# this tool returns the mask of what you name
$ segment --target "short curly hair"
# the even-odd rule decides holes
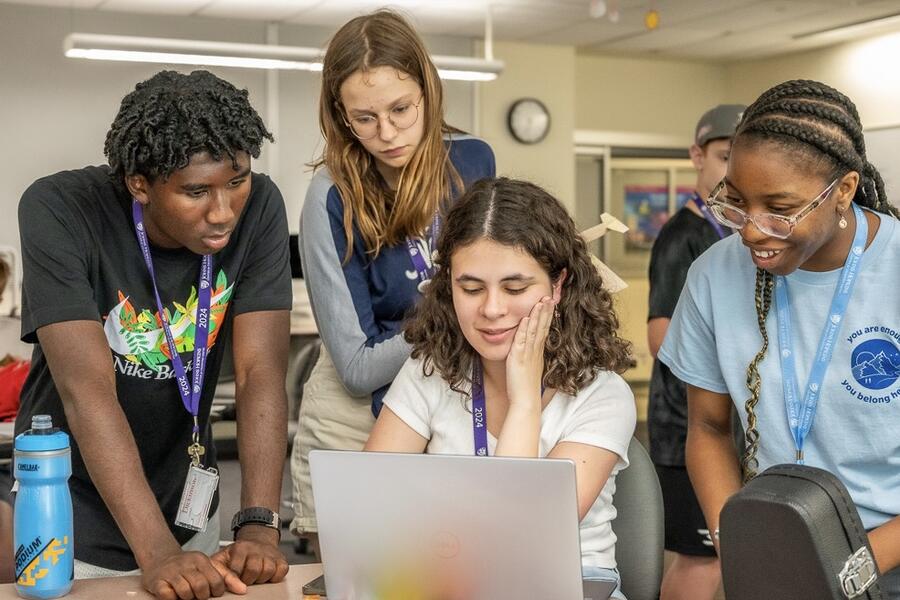
[[[460,329],[453,306],[450,262],[456,250],[482,238],[523,250],[541,265],[552,281],[557,281],[565,268],[567,273],[558,307],[559,316],[551,327],[545,346],[543,384],[573,395],[593,381],[600,369],[621,373],[633,365],[630,343],[617,335],[618,323],[611,295],[606,289],[574,222],[560,202],[543,189],[531,183],[502,177],[481,180],[468,189],[449,211],[438,241],[437,256],[440,266],[406,325],[403,335],[412,346],[412,357],[423,358],[424,375],[431,376],[436,369],[454,390],[465,393],[465,383],[469,382],[475,353]]]
[[[206,150],[216,161],[228,156],[237,169],[237,153],[245,152],[257,159],[264,140],[275,140],[249,102],[247,89],[240,90],[228,82],[205,70],[198,70],[187,75],[173,71],[162,71],[140,84],[122,100],[119,111],[107,134],[104,149],[113,178],[121,184],[126,176],[141,174],[151,182],[159,177],[166,178],[174,172],[187,166],[192,155]]]

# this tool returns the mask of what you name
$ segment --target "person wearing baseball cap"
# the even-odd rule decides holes
[[[717,105],[702,115],[695,128],[694,143],[688,150],[697,175],[694,193],[687,203],[671,217],[661,230],[652,248],[649,273],[648,345],[654,360],[649,393],[648,425],[651,457],[655,463],[663,494],[665,510],[665,548],[676,555],[662,582],[660,600],[712,600],[721,581],[718,559],[701,509],[689,479],[685,464],[685,446],[687,431],[687,388],[656,356],[661,345],[692,262],[717,241],[731,233],[714,219],[704,202],[712,190],[725,176],[732,137],[743,114],[745,105]]]

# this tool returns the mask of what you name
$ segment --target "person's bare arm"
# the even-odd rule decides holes
[[[719,527],[719,515],[728,498],[741,488],[741,470],[733,441],[731,425],[731,398],[727,395],[688,385],[688,432],[686,448],[686,460],[688,472],[711,534]],[[719,541],[713,540],[717,549]]]
[[[563,441],[556,445],[548,455],[548,458],[564,458],[574,461],[576,469],[576,483],[579,520],[583,520],[592,507],[607,481],[618,460],[618,455],[610,450],[581,443]]]
[[[662,317],[657,317],[649,320],[647,324],[648,338],[648,346],[651,356],[655,359],[662,344],[671,319]]]
[[[875,559],[882,574],[886,573],[894,569],[900,568],[900,516],[897,516],[869,533],[869,539]]]
[[[117,399],[115,376],[109,348],[101,324],[93,321],[66,321],[45,326],[37,329],[37,336],[61,399],[70,430],[76,441],[91,479],[129,545],[142,572],[142,581],[147,590],[166,600],[178,598],[205,598],[222,595],[227,585],[230,590],[241,594],[242,586],[233,575],[225,576],[200,552],[184,553],[167,526],[156,499],[147,481],[130,427]],[[70,360],[77,354],[79,361]]]
[[[290,318],[287,310],[245,312],[235,317],[233,343],[236,392],[237,436],[241,470],[241,507],[264,507],[277,513],[279,509],[283,468],[286,452],[287,424],[287,400],[285,384],[289,347]],[[288,571],[288,563],[278,547],[279,532],[261,525],[245,525],[236,534],[236,542],[217,554],[247,584],[282,581]]]

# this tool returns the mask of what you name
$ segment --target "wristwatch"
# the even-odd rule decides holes
[[[276,530],[281,539],[281,520],[279,514],[264,507],[249,507],[240,510],[235,514],[231,522],[231,529],[235,539],[239,529],[248,524],[261,525]]]

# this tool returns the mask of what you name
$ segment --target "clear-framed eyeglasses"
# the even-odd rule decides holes
[[[413,126],[417,121],[419,114],[419,108],[424,98],[424,93],[416,103],[406,102],[393,106],[385,117],[392,126],[399,130],[404,130]],[[374,138],[379,132],[382,120],[381,115],[367,114],[344,119],[345,123],[356,137],[363,141]]]
[[[771,213],[761,213],[754,216],[733,205],[728,199],[726,183],[724,179],[714,188],[707,201],[710,211],[719,222],[726,226],[740,231],[748,222],[752,222],[759,231],[769,236],[781,239],[789,237],[798,223],[826,201],[836,186],[838,179],[834,179],[819,195],[793,215],[788,216]]]

